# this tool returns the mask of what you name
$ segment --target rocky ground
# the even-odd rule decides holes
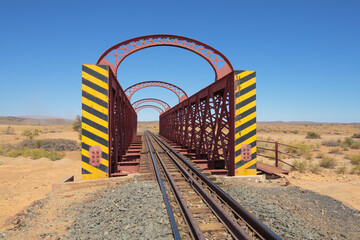
[[[137,239],[173,239],[162,197],[157,183],[150,181],[139,181],[139,177],[135,177],[127,182],[115,183],[105,188],[93,189],[87,189],[80,191],[53,194],[44,199],[35,202],[12,220],[12,225],[0,234],[0,239]],[[255,179],[246,180],[232,179],[222,179],[231,187],[224,188],[231,196],[284,239],[360,239],[360,212],[345,206],[340,202],[329,197],[289,185],[285,179],[272,181]]]
[[[295,186],[287,186],[287,181],[251,180],[236,180],[231,183],[233,187],[225,189],[230,195],[249,211],[284,239],[360,239],[360,211],[347,207],[340,202],[327,196],[321,195],[311,191],[305,190]]]
[[[64,238],[69,239],[161,239],[173,239],[170,225],[161,193],[156,182],[141,182],[120,186],[104,193],[91,203],[74,208],[78,213],[74,222],[69,229],[69,234]]]

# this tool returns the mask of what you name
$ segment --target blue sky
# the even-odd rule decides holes
[[[112,45],[134,37],[158,33],[180,35],[201,41],[219,50],[230,60],[236,70],[257,70],[258,121],[309,121],[332,122],[360,122],[360,14],[360,1],[352,1],[204,1],[35,1],[4,0],[0,5],[0,116],[45,115],[73,118],[81,112],[81,64],[95,64],[100,55]],[[214,81],[214,72],[206,61],[192,52],[172,47],[156,47],[143,50],[129,56],[119,67],[118,74],[120,83],[124,89],[137,82],[151,80],[167,81],[178,85],[191,95]],[[150,96],[166,100],[173,107],[177,102],[176,95],[162,88],[148,88],[134,94],[133,101]],[[139,120],[158,120],[158,111],[150,109],[139,112]]]

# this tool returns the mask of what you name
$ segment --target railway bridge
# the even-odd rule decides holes
[[[256,175],[257,171],[256,120],[256,72],[251,70],[235,70],[229,60],[220,52],[207,44],[186,37],[171,35],[147,35],[124,41],[111,47],[102,54],[96,64],[83,64],[82,69],[82,180],[105,178],[125,175],[133,171],[137,171],[142,143],[141,136],[137,134],[137,113],[146,108],[153,108],[159,111],[159,135],[169,143],[182,154],[202,168],[214,174],[233,176],[250,175]],[[215,80],[208,86],[191,96],[187,95],[185,91],[171,83],[156,81],[148,81],[136,83],[124,90],[117,78],[117,69],[124,59],[135,52],[151,47],[166,46],[177,47],[193,52],[206,60],[215,72]],[[176,94],[179,100],[178,104],[171,108],[164,100],[154,98],[141,100],[131,103],[131,96],[137,91],[146,87],[162,87],[168,89]],[[156,106],[148,103],[154,103],[161,104],[162,108]]]

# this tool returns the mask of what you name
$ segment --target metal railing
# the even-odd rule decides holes
[[[275,161],[275,166],[278,167],[279,167],[279,161],[293,168],[297,169],[296,167],[284,161],[279,158],[280,154],[282,154],[296,158],[299,158],[299,156],[297,156],[287,153],[280,151],[279,150],[279,146],[284,146],[289,147],[295,149],[297,149],[297,147],[281,143],[277,142],[278,141],[273,141],[257,140],[257,142],[260,142],[274,144],[274,149],[265,148],[261,147],[258,146],[257,149],[265,151],[268,151],[275,152],[275,157],[263,155],[264,154],[257,153],[258,156],[261,156],[267,158],[274,159]]]

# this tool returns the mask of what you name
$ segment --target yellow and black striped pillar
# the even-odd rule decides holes
[[[109,177],[109,119],[108,115],[109,93],[109,66],[103,65],[96,65],[84,64],[82,67],[82,175],[81,179],[84,180],[105,178]]]
[[[236,70],[234,76],[235,74],[235,176],[252,175],[257,175],[256,160],[256,154],[257,150],[256,143],[256,72],[254,71]]]

